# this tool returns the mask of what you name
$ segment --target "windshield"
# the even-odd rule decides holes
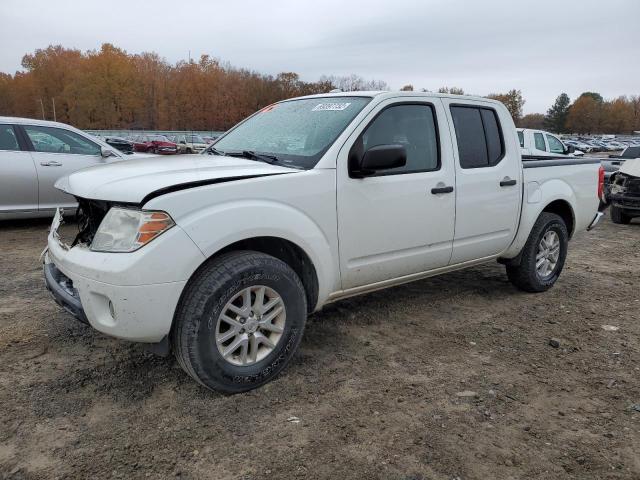
[[[193,143],[206,143],[202,136],[196,135],[191,135],[187,137],[188,142]]]
[[[370,97],[320,97],[315,98],[286,101],[268,106],[237,126],[213,145],[215,153],[226,154],[248,151],[274,156],[279,164],[308,169],[313,167],[340,134],[371,99]]]

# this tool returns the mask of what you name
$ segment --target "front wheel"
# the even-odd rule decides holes
[[[613,223],[618,224],[629,224],[631,221],[631,217],[625,214],[622,209],[612,204],[610,211],[611,219]]]
[[[190,376],[209,389],[235,393],[257,388],[277,376],[292,358],[301,340],[307,315],[305,289],[296,273],[285,263],[275,257],[252,251],[238,251],[221,255],[204,266],[189,283],[177,310],[172,336],[173,349],[179,363]]]
[[[555,284],[563,268],[567,254],[569,237],[566,225],[561,217],[553,213],[543,212],[538,218],[522,251],[520,264],[516,266],[507,266],[506,269],[509,280],[517,287],[528,292],[540,292],[548,290]]]

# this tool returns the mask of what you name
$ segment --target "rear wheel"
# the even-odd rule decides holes
[[[621,208],[612,205],[610,210],[611,214],[611,219],[613,223],[620,224],[629,224],[631,220],[631,217],[625,214]]]
[[[306,296],[302,283],[294,271],[284,262],[268,255],[250,251],[239,251],[222,255],[205,265],[189,284],[177,310],[172,339],[175,354],[180,364],[187,373],[207,388],[232,393],[246,391],[260,386],[276,377],[292,358],[300,342],[306,319]]]
[[[538,218],[522,251],[520,265],[516,266],[506,266],[507,274],[510,281],[520,289],[530,292],[539,292],[546,291],[554,285],[563,269],[568,247],[568,233],[566,225],[561,217],[553,213],[543,212]]]

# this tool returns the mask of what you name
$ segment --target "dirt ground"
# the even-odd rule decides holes
[[[640,479],[640,221],[621,227],[606,220],[595,231],[582,234],[572,242],[564,273],[552,291],[536,295],[521,293],[509,284],[501,266],[492,264],[340,302],[310,318],[300,350],[292,363],[278,379],[255,392],[230,396],[208,392],[187,377],[172,358],[154,357],[138,345],[110,339],[75,321],[51,300],[44,288],[38,257],[44,245],[49,220],[0,223],[0,478],[96,478],[335,479]],[[603,330],[603,324],[620,328],[616,331]],[[550,339],[558,339],[559,347],[550,346]]]

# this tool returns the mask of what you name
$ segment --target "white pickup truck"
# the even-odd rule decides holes
[[[522,162],[516,129],[506,108],[499,102],[476,97],[412,92],[353,92],[295,98],[267,106],[230,130],[201,155],[131,161],[85,169],[58,182],[58,188],[75,196],[80,204],[79,233],[72,243],[63,240],[58,229],[62,214],[55,215],[44,257],[45,282],[59,304],[104,334],[150,344],[157,353],[173,351],[185,371],[205,387],[231,392],[250,390],[274,378],[290,360],[300,343],[307,315],[336,300],[496,260],[505,264],[508,278],[522,290],[539,293],[553,286],[562,271],[570,237],[597,224],[602,181],[597,160],[567,159]]]
[[[576,156],[582,156],[583,152],[576,151],[573,146],[564,144],[557,136],[545,131],[532,129],[517,129],[518,136],[523,156],[528,157],[539,157],[539,159],[546,159],[550,157],[567,156],[565,155]]]

